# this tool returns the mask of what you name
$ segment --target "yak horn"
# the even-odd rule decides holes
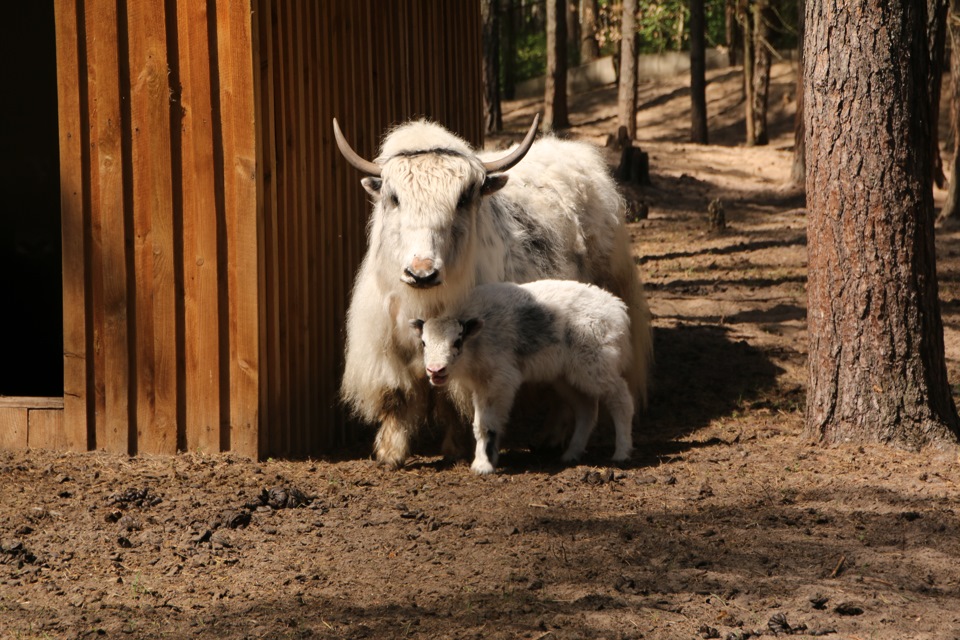
[[[525,137],[517,149],[501,159],[482,163],[488,174],[498,172],[506,171],[521,161],[530,149],[539,126],[540,118],[539,112],[535,117],[531,126]]]
[[[341,153],[348,162],[350,164],[360,171],[371,176],[381,176],[381,167],[377,164],[363,158],[352,149],[345,139],[340,128],[336,118],[333,118],[333,124],[334,134],[336,139],[337,145]]]

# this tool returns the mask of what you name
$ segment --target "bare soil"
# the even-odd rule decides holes
[[[960,473],[956,451],[908,452],[879,447],[815,445],[802,437],[805,377],[805,222],[802,193],[790,185],[794,69],[784,62],[775,67],[771,114],[772,144],[744,148],[738,71],[714,71],[709,88],[712,146],[687,145],[688,97],[683,80],[645,84],[641,91],[640,140],[650,157],[653,185],[629,193],[649,207],[649,218],[629,225],[655,317],[656,366],[650,406],[638,421],[636,454],[630,464],[610,466],[611,434],[599,431],[583,465],[563,466],[555,454],[516,448],[505,452],[499,474],[475,477],[465,463],[446,465],[427,448],[399,472],[381,470],[369,459],[370,433],[336,459],[255,462],[194,452],[170,458],[31,452],[0,453],[0,637],[5,638],[567,638],[739,638],[787,635],[845,638],[960,638]],[[939,241],[941,293],[951,380],[960,380],[960,231],[941,231]],[[576,97],[571,134],[602,143],[614,129],[615,90],[606,88]],[[509,103],[506,122],[513,135],[524,129],[538,103]],[[710,231],[706,206],[718,197],[724,205],[727,230]]]

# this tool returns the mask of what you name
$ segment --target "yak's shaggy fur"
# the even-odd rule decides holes
[[[525,282],[547,278],[577,280],[597,284],[625,300],[632,322],[633,363],[629,376],[632,391],[645,399],[648,367],[652,356],[649,312],[636,272],[623,222],[623,202],[598,150],[587,144],[546,137],[534,143],[522,161],[506,174],[487,174],[480,156],[464,141],[435,123],[414,120],[388,133],[377,161],[382,175],[361,181],[374,200],[368,231],[368,249],[359,269],[347,315],[345,368],[340,395],[357,416],[370,423],[381,423],[374,447],[379,462],[398,467],[408,458],[410,437],[427,419],[429,390],[416,339],[407,326],[408,318],[432,318],[461,303],[477,284],[502,281]]]
[[[440,387],[448,384],[463,413],[472,413],[476,448],[472,469],[479,474],[493,473],[497,461],[499,446],[517,391],[524,382],[556,383],[562,396],[572,402],[576,427],[563,459],[569,461],[579,459],[597,422],[599,401],[604,403],[612,417],[616,433],[615,461],[628,459],[632,446],[633,399],[624,377],[632,361],[629,320],[625,304],[615,296],[592,285],[569,281],[544,280],[526,284],[495,283],[478,286],[462,306],[452,311],[452,316],[427,320],[415,319],[411,324],[422,340],[425,369],[431,384]]]

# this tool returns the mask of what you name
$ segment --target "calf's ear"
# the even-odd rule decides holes
[[[483,320],[479,318],[474,318],[461,322],[462,328],[462,339],[466,340],[480,332],[484,324]]]
[[[366,177],[361,180],[361,183],[364,188],[374,199],[374,201],[378,201],[381,195],[382,179],[375,177]]]
[[[505,174],[492,174],[487,176],[481,188],[481,196],[489,196],[503,188],[508,183],[508,176]]]

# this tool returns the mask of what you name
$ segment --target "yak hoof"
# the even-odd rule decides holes
[[[495,470],[494,466],[488,461],[479,461],[475,460],[471,466],[471,470],[478,474],[483,475],[493,474]]]

